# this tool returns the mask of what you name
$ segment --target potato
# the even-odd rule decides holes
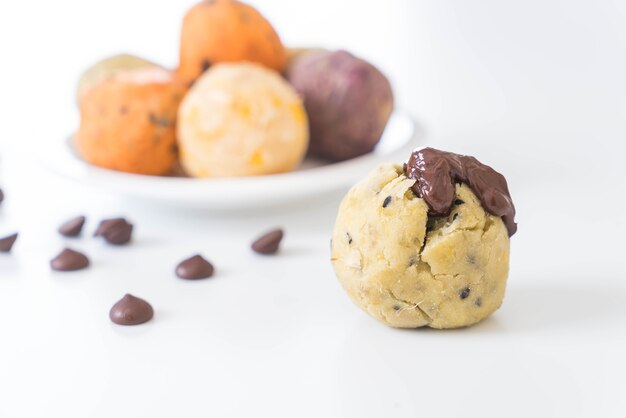
[[[336,161],[350,159],[370,152],[379,141],[393,109],[393,94],[391,86],[386,77],[373,65],[345,51],[314,51],[295,55],[287,70],[287,78],[303,98],[310,124],[310,155]]]

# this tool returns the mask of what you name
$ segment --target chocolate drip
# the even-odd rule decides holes
[[[508,188],[506,180],[502,175],[473,157],[461,155],[429,148],[425,148],[412,153],[405,170],[407,177],[417,181],[412,187],[415,194],[425,200],[434,215],[447,215],[455,199],[455,183],[462,182],[467,184],[478,198],[486,211],[494,215],[501,217],[507,228],[510,237],[517,231],[517,225],[514,220],[515,210]]]

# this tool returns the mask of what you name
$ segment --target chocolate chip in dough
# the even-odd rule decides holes
[[[58,228],[58,232],[62,235],[68,237],[76,237],[80,235],[86,219],[85,216],[79,216],[69,220],[64,223]]]
[[[144,323],[153,318],[154,311],[151,305],[146,301],[129,294],[127,294],[115,304],[114,304],[110,311],[109,316],[112,322],[121,325],[136,325]]]
[[[131,240],[133,225],[129,223],[123,218],[115,218],[111,219],[102,220],[99,225],[94,234],[94,236],[103,236],[108,243],[115,245],[123,245],[127,243]]]
[[[194,280],[208,278],[212,276],[214,272],[214,268],[212,264],[200,255],[194,255],[178,264],[175,271],[177,276],[183,279]]]
[[[205,59],[201,61],[201,69],[202,73],[203,73],[208,70],[211,66],[211,62],[209,60]]]
[[[391,203],[392,199],[392,197],[391,196],[387,196],[384,200],[382,206],[384,208],[385,208]]]
[[[279,245],[284,235],[283,229],[275,229],[266,233],[252,243],[251,247],[256,253],[267,255],[276,253],[278,251]]]
[[[66,248],[50,261],[50,265],[53,270],[60,271],[74,271],[83,269],[89,266],[89,259],[83,254],[77,251],[67,248]]]
[[[0,252],[4,252],[6,253],[10,252],[14,244],[17,239],[18,235],[19,234],[15,233],[8,236],[1,238],[0,239]]]
[[[466,299],[469,295],[471,291],[472,290],[468,287],[467,287],[463,289],[459,292],[459,296],[461,300]]]

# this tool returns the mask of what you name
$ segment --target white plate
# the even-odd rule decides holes
[[[380,142],[372,153],[346,161],[335,163],[322,162],[308,159],[295,171],[288,173],[261,176],[217,179],[199,179],[195,178],[150,176],[126,173],[100,168],[82,161],[74,151],[70,140],[63,139],[51,144],[50,148],[45,150],[42,156],[45,165],[55,172],[65,177],[108,191],[133,198],[150,200],[173,206],[218,210],[251,208],[284,204],[290,203],[349,187],[379,163],[405,161],[411,152],[418,144],[418,133],[415,122],[408,114],[401,112],[394,112],[390,119]]]

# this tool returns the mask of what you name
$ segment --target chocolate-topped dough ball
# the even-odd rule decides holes
[[[391,86],[384,74],[371,64],[345,51],[318,51],[295,54],[287,70],[287,77],[289,81],[303,98],[310,125],[310,143],[309,154],[334,161],[350,159],[372,151],[380,139],[393,109],[393,94]]]
[[[436,328],[457,328],[475,324],[495,312],[503,301],[508,274],[510,237],[516,232],[515,210],[505,177],[472,157],[427,148],[413,153],[406,164],[383,164],[374,170],[350,190],[340,206],[332,239],[331,260],[338,279],[354,303],[373,317],[392,327],[405,328],[429,327]]]

